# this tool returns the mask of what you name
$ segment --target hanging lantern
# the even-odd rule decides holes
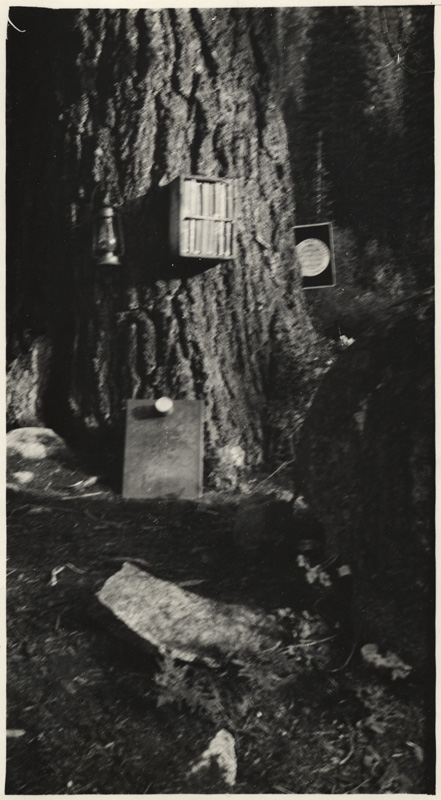
[[[103,205],[95,214],[93,226],[93,242],[92,246],[93,256],[99,265],[108,266],[119,266],[121,263],[121,258],[124,252],[124,245],[121,218],[118,211],[108,205]]]

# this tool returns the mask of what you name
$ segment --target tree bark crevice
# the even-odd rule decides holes
[[[217,55],[209,36],[210,26],[205,27],[204,19],[207,15],[213,13],[209,10],[204,11],[193,7],[190,11],[191,17],[194,27],[199,39],[201,53],[203,57],[207,70],[207,74],[216,86],[219,69],[219,65],[216,56]]]

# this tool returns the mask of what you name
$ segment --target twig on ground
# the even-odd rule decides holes
[[[223,512],[213,509],[207,507],[201,502],[197,502],[196,504],[199,510],[203,513],[204,513],[217,516],[230,516],[232,515],[228,515]]]
[[[45,510],[50,512],[54,510],[57,511],[62,511],[64,514],[66,511],[70,511],[82,514],[84,513],[83,509],[76,508],[73,506],[59,506],[48,503],[45,499],[45,506],[37,506],[43,508]],[[26,504],[15,510],[21,510],[25,508],[29,508],[31,509],[36,507],[37,504]],[[75,498],[67,498],[70,499],[77,499]]]
[[[337,673],[343,671],[347,667],[351,660],[354,655],[357,646],[357,642],[355,641],[352,646],[351,650],[348,655],[344,662],[338,667],[330,669],[324,669],[323,671],[331,674]]]
[[[58,581],[57,576],[61,573],[67,568],[75,573],[80,574],[85,574],[86,571],[75,567],[72,563],[69,562],[65,564],[58,566],[52,569],[51,573],[50,584],[53,587],[57,585]]]
[[[349,794],[354,793],[363,786],[367,784],[371,779],[371,776],[353,788],[345,792],[342,793],[345,794]]]
[[[86,570],[79,568],[75,567],[71,562],[67,562],[65,566],[70,569],[74,572],[78,574],[85,574]]]
[[[338,634],[334,634],[319,640],[305,640],[305,641],[289,645],[290,648],[295,648],[299,647],[316,645],[330,641],[336,638]]]
[[[207,582],[207,579],[192,579],[190,580],[178,581],[177,580],[176,585],[182,588],[189,587],[191,587],[202,584]]]
[[[290,460],[285,462],[281,465],[272,473],[261,481],[255,486],[253,491],[254,491],[264,483],[271,479],[273,477],[277,474],[283,469],[287,466],[293,463],[294,463],[294,458]]]
[[[18,512],[18,511],[22,511],[25,509],[32,508],[33,505],[36,505],[34,504],[28,504],[30,503],[26,504],[20,505],[14,508],[7,509],[7,515],[8,517],[12,516]]]
[[[105,517],[99,517],[91,513],[87,508],[80,511],[99,525],[104,527],[108,526],[120,528],[124,527],[128,524],[139,524],[142,530],[153,530],[157,531],[162,530],[166,530],[167,526],[161,525],[146,525],[138,520],[133,519],[125,519],[121,521],[110,520]]]
[[[95,522],[120,527],[125,524],[125,521],[121,522],[114,520],[109,520],[104,517],[100,517],[96,515],[91,512],[86,508],[82,510],[84,514]]]
[[[351,734],[351,744],[350,749],[347,755],[339,762],[339,766],[342,766],[346,764],[350,759],[354,753],[355,751],[355,740],[354,731],[352,731]]]
[[[105,491],[101,490],[100,491],[80,493],[78,492],[73,493],[60,496],[64,499],[68,499],[79,500],[85,498],[102,496]],[[63,488],[72,488],[64,486]]]

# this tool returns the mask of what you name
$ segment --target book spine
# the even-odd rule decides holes
[[[191,215],[191,181],[187,180],[183,180],[182,197],[182,217],[186,217]]]
[[[202,190],[202,205],[201,214],[206,217],[210,216],[210,196],[211,184],[207,182],[201,184]]]
[[[222,183],[218,184],[219,204],[219,215],[222,219],[226,217],[226,184]]]
[[[190,251],[190,225],[191,219],[183,219],[181,223],[181,254],[187,255]]]
[[[195,243],[194,252],[199,255],[202,251],[202,231],[203,221],[198,218],[195,222],[195,229],[196,233],[195,238]]]
[[[233,186],[231,182],[226,185],[226,212],[225,216],[228,218],[233,218]]]
[[[210,255],[216,255],[216,223],[213,218],[209,220],[209,251],[208,251]]]
[[[216,189],[217,185],[214,181],[210,186],[210,198],[211,202],[210,207],[210,216],[214,217],[216,214]]]
[[[196,228],[195,223],[197,222],[193,219],[189,219],[189,253],[195,253],[196,235]]]
[[[224,255],[229,256],[233,253],[231,252],[232,236],[232,223],[226,220],[225,225],[225,234],[224,251]]]
[[[202,236],[201,252],[204,254],[208,254],[209,242],[209,219],[205,219],[201,220]]]

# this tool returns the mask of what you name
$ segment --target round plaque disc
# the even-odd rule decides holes
[[[300,261],[303,276],[308,277],[315,277],[324,271],[329,265],[331,253],[327,245],[319,239],[310,238],[304,240],[296,246],[296,251]]]

